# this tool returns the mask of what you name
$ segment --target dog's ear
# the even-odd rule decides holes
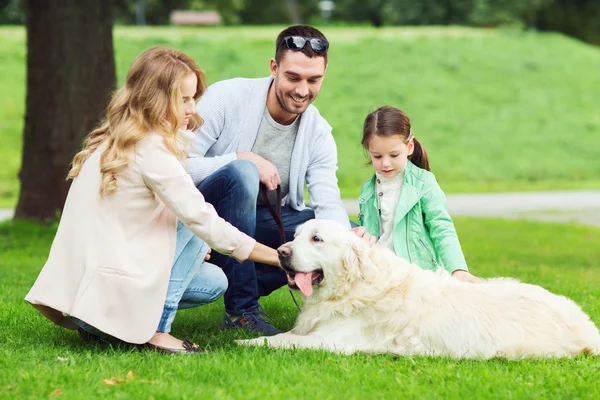
[[[359,265],[360,263],[360,250],[357,242],[352,236],[345,247],[344,247],[342,255],[342,260],[343,272],[345,276],[344,282],[345,281],[352,284],[360,277]]]
[[[346,281],[351,284],[353,284],[360,279],[370,281],[376,276],[376,269],[370,258],[370,254],[371,250],[368,244],[358,237],[354,235],[352,235],[347,246],[344,251],[342,258],[343,269],[346,274]]]

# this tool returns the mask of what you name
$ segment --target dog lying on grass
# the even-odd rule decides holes
[[[303,308],[292,331],[274,336],[238,341],[240,345],[266,345],[276,348],[302,348],[319,349],[348,354],[359,352],[486,359],[496,357],[512,359],[552,357],[571,357],[583,353],[600,355],[600,331],[575,302],[565,297],[554,294],[538,286],[504,278],[487,279],[480,283],[467,283],[456,280],[444,271],[427,271],[398,257],[391,251],[379,246],[372,247],[342,226],[332,221],[312,220],[298,228],[295,239],[278,249],[281,266],[290,277],[290,286],[298,289],[305,295]]]

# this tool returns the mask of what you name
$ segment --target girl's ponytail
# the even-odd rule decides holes
[[[426,150],[422,144],[413,136],[414,149],[412,154],[407,158],[418,167],[426,170],[431,172],[430,168],[427,154]]]

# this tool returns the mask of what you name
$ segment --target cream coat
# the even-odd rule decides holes
[[[178,218],[213,249],[242,261],[247,259],[256,242],[219,217],[213,207],[206,202],[177,158],[167,150],[160,134],[149,134],[136,148],[135,155],[118,179],[118,192],[103,198],[99,194],[101,178],[100,169],[101,148],[93,153],[83,166],[79,175],[73,182],[66,201],[58,230],[50,251],[49,257],[38,278],[25,299],[52,321],[66,328],[75,329],[74,324],[65,315],[74,316],[110,335],[130,343],[145,343],[152,337],[159,323],[166,295],[175,250],[176,234],[176,222]]]

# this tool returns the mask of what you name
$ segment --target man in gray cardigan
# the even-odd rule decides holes
[[[280,33],[276,41],[276,55],[270,62],[271,77],[259,79],[237,78],[219,82],[210,86],[197,104],[197,111],[204,120],[187,163],[188,172],[208,202],[214,206],[220,216],[260,242],[275,248],[280,245],[279,235],[273,218],[259,196],[259,185],[263,183],[270,192],[280,186],[283,199],[282,218],[287,242],[291,240],[297,225],[315,217],[339,221],[350,228],[348,216],[342,202],[337,184],[337,150],[330,126],[312,104],[318,94],[326,72],[328,43],[324,35],[315,28],[300,25],[290,27]],[[226,312],[223,325],[227,328],[240,328],[265,335],[273,335],[281,332],[264,319],[264,312],[257,302],[259,298],[286,284],[287,278],[284,272],[277,268],[248,261],[240,263],[229,257],[214,253],[211,261],[223,268],[230,284],[224,296]],[[306,207],[304,201],[304,183],[309,191],[311,208]],[[180,230],[178,240],[184,236]]]

